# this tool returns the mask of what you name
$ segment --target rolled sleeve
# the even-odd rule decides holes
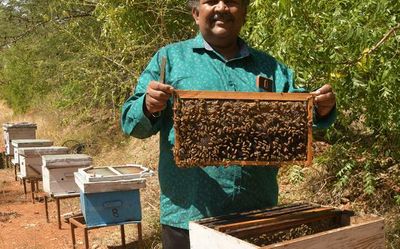
[[[313,118],[313,127],[319,129],[325,129],[330,127],[335,121],[337,117],[337,113],[336,104],[332,110],[331,110],[329,114],[323,117],[321,117],[319,116],[314,107]]]
[[[157,133],[158,122],[153,123],[148,119],[144,113],[143,108],[144,101],[145,95],[139,97],[133,96],[127,101],[123,107],[122,114],[122,120],[121,118],[122,125],[122,129],[125,134],[133,136],[139,138],[146,138]]]

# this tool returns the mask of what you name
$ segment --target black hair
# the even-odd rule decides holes
[[[199,1],[201,0],[187,0],[187,4],[189,8],[194,8],[198,7]],[[249,5],[250,1],[251,0],[242,0],[243,3],[247,6]]]

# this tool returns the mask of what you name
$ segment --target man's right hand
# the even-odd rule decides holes
[[[170,85],[159,83],[161,82],[151,81],[148,86],[146,93],[145,102],[145,114],[148,118],[152,116],[152,114],[162,111],[166,106],[166,104],[168,100],[171,96],[173,92],[174,88]]]

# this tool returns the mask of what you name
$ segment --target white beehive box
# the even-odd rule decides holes
[[[68,147],[52,146],[50,147],[30,147],[22,148],[18,149],[20,169],[20,173],[22,177],[42,177],[42,155],[51,155],[68,154]]]
[[[139,189],[145,187],[145,177],[153,175],[152,171],[140,165],[131,165],[112,166],[99,168],[90,167],[81,169],[74,173],[76,182],[80,189],[80,197],[81,209],[87,225],[89,227],[104,226],[126,222],[135,221],[140,221],[142,217],[141,213],[140,194]]]
[[[126,165],[113,166],[94,168],[95,167],[82,168],[75,172],[75,181],[79,187],[82,193],[94,193],[105,192],[124,191],[142,188],[146,187],[145,186],[145,177],[153,176],[153,172],[147,168],[140,165],[132,164],[128,164]]]
[[[6,155],[13,155],[14,153],[14,149],[11,143],[12,140],[19,139],[35,139],[36,137],[36,133],[37,125],[33,123],[25,122],[20,122],[18,123],[4,123],[3,126],[3,134],[5,147],[5,151]]]
[[[83,154],[66,154],[62,155],[46,155],[42,156],[42,168],[43,184],[43,188],[45,192],[50,194],[61,193],[79,193],[79,188],[75,182],[74,177],[74,172],[78,171],[79,168],[84,168],[90,166],[92,163],[92,159],[90,156]]]
[[[296,211],[294,206],[289,207],[279,206],[270,209],[271,213],[256,210],[242,214],[237,213],[225,216],[206,218],[202,220],[189,222],[190,249],[223,249],[227,248],[232,249],[357,249],[365,248],[372,249],[385,249],[384,223],[384,219],[377,217],[349,217],[353,214],[337,209],[322,206],[308,209],[303,205],[300,210]]]
[[[16,140],[12,140],[11,143],[14,149],[14,159],[13,157],[12,162],[15,166],[15,164],[19,164],[19,151],[17,151],[21,148],[32,147],[44,147],[51,146],[53,145],[53,141],[46,139],[14,139]]]

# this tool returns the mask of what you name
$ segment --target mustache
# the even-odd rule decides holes
[[[232,14],[230,13],[217,13],[211,17],[211,21],[232,21],[234,18]]]

